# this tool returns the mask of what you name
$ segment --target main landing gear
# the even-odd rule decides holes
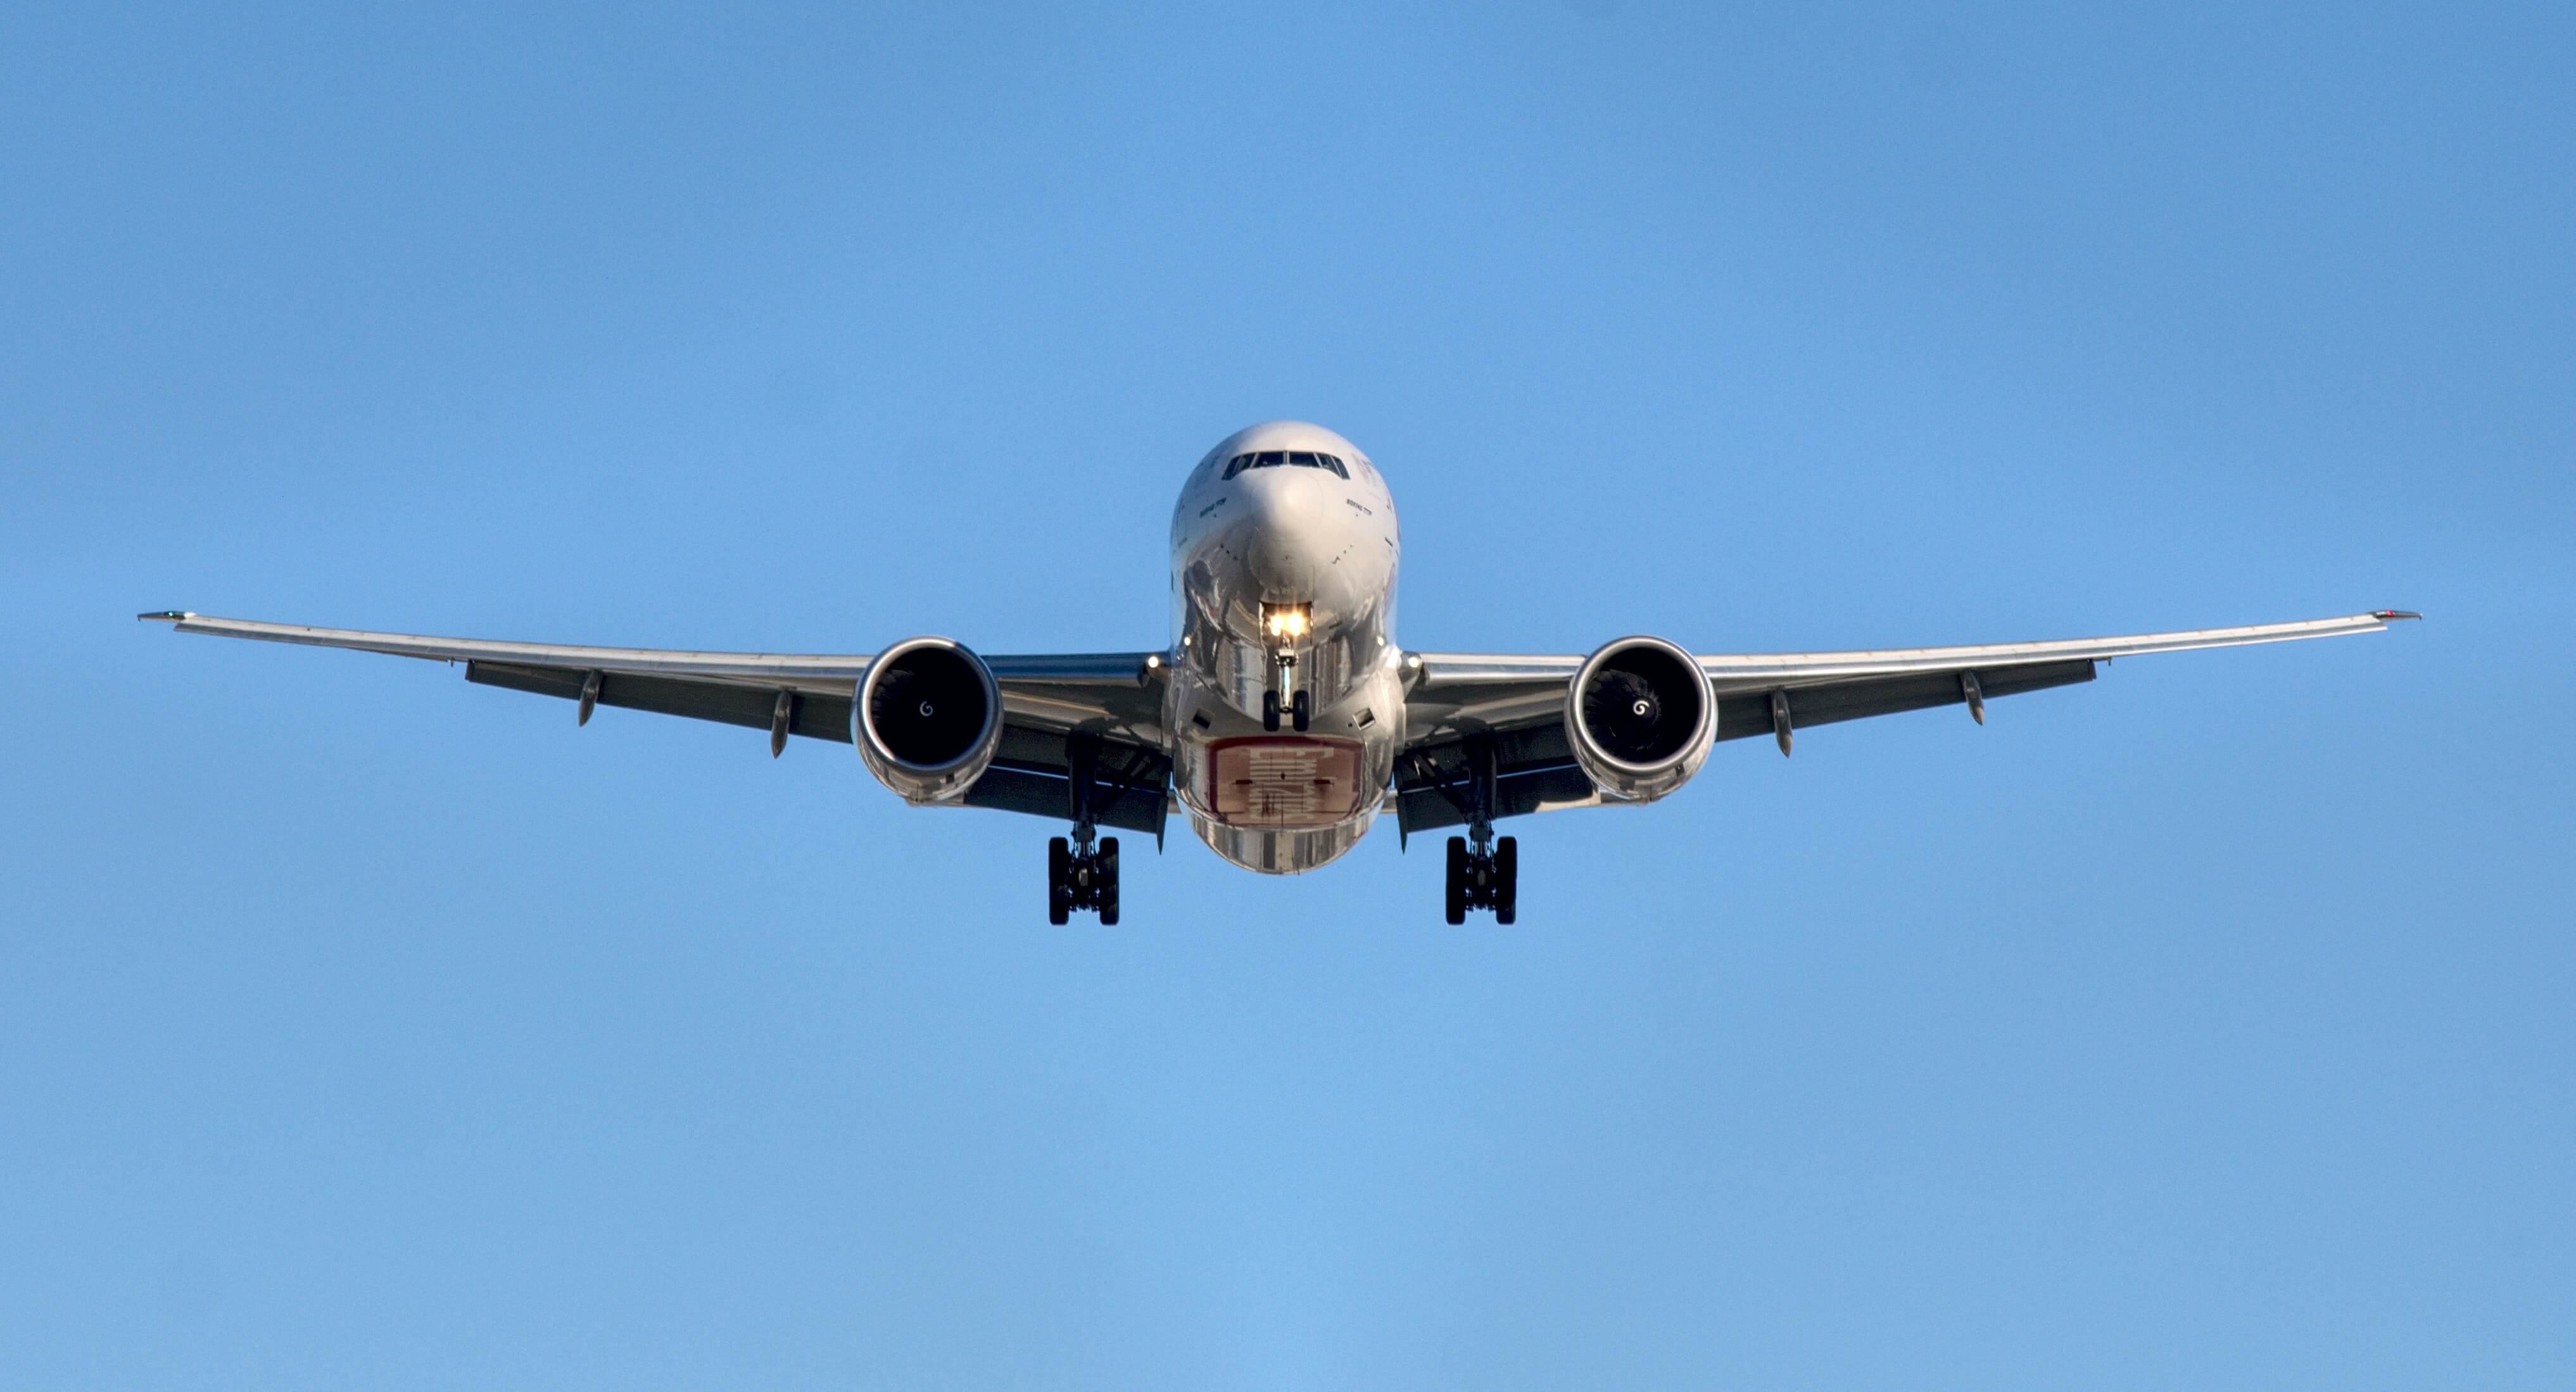
[[[1493,838],[1489,826],[1480,829],[1473,850],[1467,837],[1454,836],[1447,838],[1445,911],[1448,924],[1461,925],[1470,909],[1491,909],[1498,924],[1510,925],[1516,922],[1517,846],[1515,837]]]
[[[1442,795],[1467,825],[1468,835],[1446,838],[1445,920],[1452,925],[1462,924],[1469,910],[1491,910],[1500,925],[1517,922],[1517,839],[1494,836],[1493,823],[1498,811],[1498,763],[1493,737],[1479,735],[1461,741],[1459,764],[1443,767],[1417,762],[1415,772],[1422,782]]]
[[[1122,794],[1153,786],[1142,779],[1136,759],[1111,756],[1104,766],[1102,741],[1095,735],[1077,731],[1067,736],[1068,812],[1072,822],[1070,837],[1051,837],[1048,848],[1048,908],[1050,924],[1062,926],[1074,911],[1093,911],[1104,926],[1117,925],[1120,917],[1120,850],[1118,837],[1097,837],[1097,822]]]
[[[1064,926],[1073,910],[1095,910],[1102,925],[1113,926],[1119,922],[1119,840],[1115,837],[1098,838],[1095,850],[1089,826],[1076,827],[1078,841],[1060,837],[1050,838],[1048,853],[1048,896],[1050,924]]]

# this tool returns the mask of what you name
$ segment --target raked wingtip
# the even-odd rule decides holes
[[[177,623],[195,617],[194,611],[174,610],[142,612],[137,615],[138,621],[159,621]]]
[[[2373,611],[2371,616],[2384,622],[2403,620],[2420,620],[2423,616],[2420,612],[2395,609],[2384,609],[2377,611]]]

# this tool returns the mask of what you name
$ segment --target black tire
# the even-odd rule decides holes
[[[1104,926],[1118,925],[1120,912],[1119,843],[1116,837],[1101,838],[1096,854],[1094,879],[1098,920]]]
[[[1516,921],[1517,861],[1516,837],[1498,837],[1493,855],[1493,892],[1495,916],[1499,924],[1509,925]]]
[[[1061,926],[1068,922],[1071,902],[1070,869],[1070,849],[1067,837],[1050,838],[1048,849],[1048,894],[1049,920],[1052,925]]]
[[[1291,709],[1293,728],[1300,733],[1309,729],[1311,707],[1310,692],[1302,689],[1294,693]]]
[[[1266,691],[1263,696],[1262,712],[1265,731],[1276,732],[1280,726],[1280,706],[1276,691]]]
[[[1447,839],[1446,869],[1445,913],[1447,923],[1454,925],[1464,924],[1465,918],[1467,867],[1467,847],[1464,837],[1453,836]]]

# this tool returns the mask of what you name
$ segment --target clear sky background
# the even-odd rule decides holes
[[[2576,16],[2564,5],[1893,9],[1628,3],[1491,8],[778,9],[9,6],[0,30],[0,1383],[12,1387],[2567,1387],[2576,1370]],[[1381,829],[1329,871],[1280,881],[1130,838],[1123,926],[1044,926],[1041,821],[902,808],[844,748],[609,709],[595,719],[428,664],[170,636],[139,609],[552,641],[844,651],[939,631],[992,651],[1155,647],[1169,637],[1164,530],[1184,470],[1223,433],[1277,415],[1326,422],[1380,461],[1403,509],[1406,644],[1573,652],[1639,630],[1717,652],[2078,636],[2420,607],[2429,620],[2381,636],[2120,662],[2088,687],[1808,732],[1792,760],[1741,741],[1664,805],[1525,820],[1521,926],[1440,924],[1439,859]]]

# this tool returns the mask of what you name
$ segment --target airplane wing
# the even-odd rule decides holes
[[[581,724],[600,706],[635,709],[768,730],[773,757],[791,735],[850,743],[853,693],[875,655],[752,653],[525,643],[301,626],[162,611],[137,616],[170,623],[180,632],[361,651],[463,664],[469,682],[574,700]],[[1161,833],[1170,766],[1160,725],[1162,668],[1140,653],[985,656],[1003,698],[1003,731],[993,767],[966,792],[964,803],[1061,818],[1069,814],[1075,744],[1095,740],[1091,757],[1114,781],[1109,804],[1093,816],[1102,825]]]
[[[2421,617],[2408,611],[2383,610],[2337,618],[2118,637],[1966,646],[1803,653],[1694,655],[1718,700],[1717,740],[1772,735],[1787,754],[1793,729],[1944,705],[1967,704],[1980,724],[1986,699],[2093,680],[2096,664],[2123,657],[2194,649],[2270,643],[2379,631],[2390,621]],[[1495,814],[1505,816],[1599,802],[1596,791],[1576,766],[1563,724],[1567,688],[1586,656],[1417,653],[1406,658],[1414,674],[1407,701],[1408,747],[1398,761],[1396,805],[1404,832],[1465,823],[1467,817],[1458,793],[1468,765],[1466,744],[1471,738],[1491,738],[1496,765]]]

